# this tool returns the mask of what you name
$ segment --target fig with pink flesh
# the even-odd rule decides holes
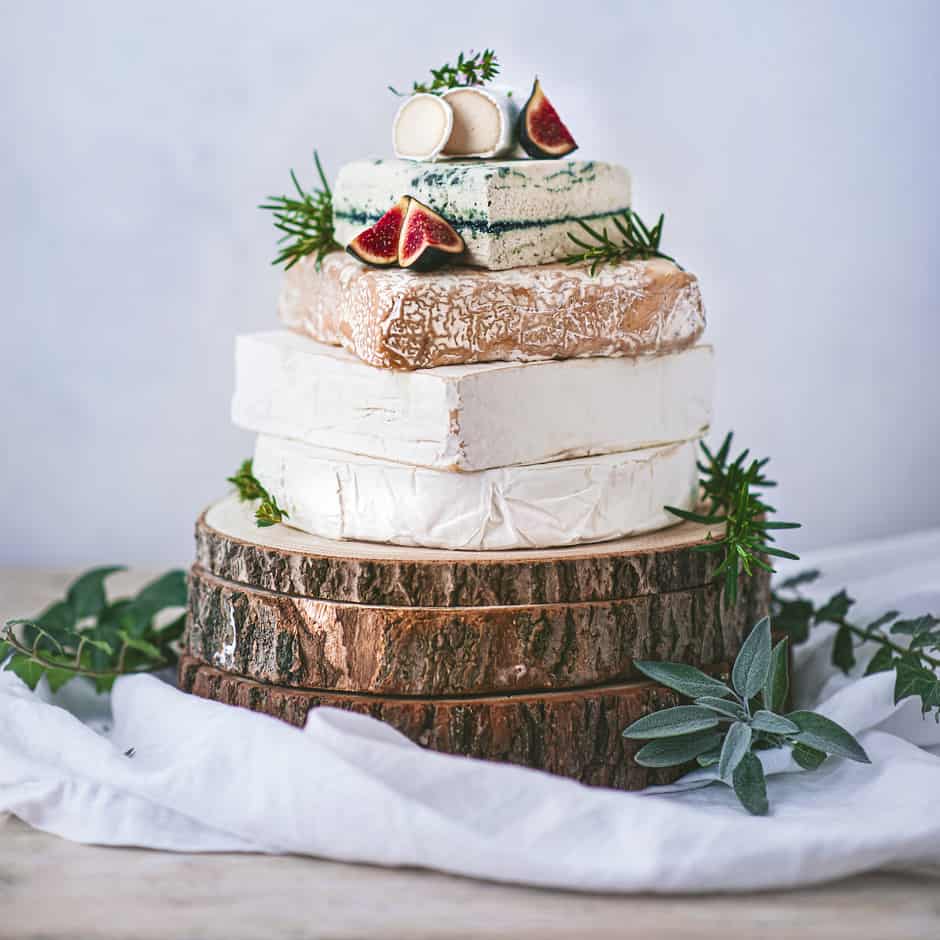
[[[387,267],[396,265],[398,261],[399,240],[411,201],[410,197],[404,196],[374,224],[352,239],[346,247],[346,251],[367,265],[378,267]]]
[[[466,248],[462,238],[442,216],[412,197],[407,212],[401,231],[398,246],[398,262],[401,267],[414,271],[430,271],[448,261],[454,261]]]
[[[539,159],[547,159],[564,157],[578,148],[575,140],[542,90],[539,80],[536,78],[529,98],[519,117],[519,138],[521,146],[529,156]]]

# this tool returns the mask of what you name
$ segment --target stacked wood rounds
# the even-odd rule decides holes
[[[212,506],[196,523],[197,558],[192,570],[186,650],[180,665],[180,687],[202,696],[251,708],[302,726],[311,707],[330,705],[379,717],[421,745],[440,751],[527,765],[593,784],[632,789],[675,778],[675,771],[649,771],[633,763],[636,745],[621,738],[621,730],[641,715],[678,703],[672,692],[642,679],[633,662],[645,659],[681,661],[717,672],[734,658],[749,628],[768,611],[769,580],[761,575],[741,582],[737,604],[727,608],[714,575],[717,556],[696,550],[708,532],[688,522],[644,537],[564,549],[476,553],[325,540],[282,526],[256,529],[250,508],[230,498]]]

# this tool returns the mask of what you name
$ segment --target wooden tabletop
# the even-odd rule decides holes
[[[811,889],[743,895],[669,896],[599,896],[498,885],[417,870],[355,866],[300,857],[221,854],[196,855],[78,845],[31,829],[14,818],[0,816],[0,940],[97,940],[186,938],[190,940],[276,940],[280,938],[408,938],[612,938],[616,937],[711,938],[847,938],[851,939],[940,938],[940,867],[871,873]],[[75,572],[0,569],[0,620],[33,614],[60,593]],[[114,587],[129,591],[153,572],[141,571],[116,577]]]

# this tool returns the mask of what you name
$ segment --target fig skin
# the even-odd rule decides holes
[[[363,263],[373,267],[390,267],[398,265],[398,249],[400,237],[410,207],[411,197],[405,195],[372,226],[366,229],[350,241],[346,248],[347,252]]]
[[[535,78],[530,96],[520,114],[518,125],[518,135],[521,146],[530,157],[537,159],[557,159],[568,155],[576,150],[578,145],[541,88],[538,78]]]
[[[400,234],[398,248],[398,263],[404,269],[422,273],[436,269],[448,261],[452,262],[465,251],[465,244],[462,238],[446,219],[412,196]]]

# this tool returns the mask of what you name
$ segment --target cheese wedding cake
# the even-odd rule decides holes
[[[661,529],[679,521],[665,507],[692,508],[697,494],[696,446],[712,418],[713,351],[701,342],[706,318],[698,281],[659,249],[663,220],[648,228],[632,209],[629,171],[613,163],[569,159],[576,142],[536,82],[530,98],[471,85],[472,94],[419,92],[407,98],[393,124],[394,149],[399,159],[358,160],[341,168],[331,188],[320,170],[323,189],[269,205],[289,244],[278,260],[289,261],[277,305],[282,328],[238,337],[232,421],[258,435],[249,478],[267,498],[268,521],[327,538],[468,551],[540,549],[617,539]]]

